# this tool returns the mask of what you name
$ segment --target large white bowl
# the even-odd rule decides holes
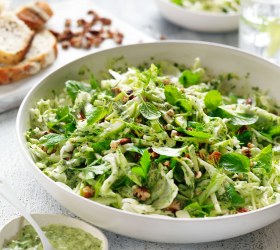
[[[125,46],[98,52],[74,61],[60,68],[37,84],[28,94],[24,100],[19,110],[17,120],[17,133],[20,147],[38,181],[58,202],[83,219],[107,230],[120,234],[140,239],[152,241],[174,243],[190,243],[220,240],[241,235],[263,227],[275,221],[280,218],[280,203],[276,204],[254,211],[235,215],[212,218],[206,218],[186,219],[141,215],[120,210],[99,204],[75,194],[69,189],[57,184],[38,169],[30,155],[24,135],[25,131],[29,128],[29,110],[38,99],[49,96],[52,90],[63,86],[66,79],[79,79],[78,69],[84,65],[88,65],[96,74],[105,69],[108,62],[112,62],[112,58],[118,58],[123,57],[129,66],[136,66],[141,63],[156,60],[166,60],[184,64],[191,65],[196,57],[200,57],[203,65],[209,68],[213,73],[232,72],[244,76],[250,74],[250,80],[254,86],[270,90],[271,95],[280,101],[279,90],[280,68],[265,60],[231,47],[201,42],[184,42],[166,41],[154,43]],[[241,81],[240,85],[244,85]]]
[[[155,0],[160,12],[161,12],[162,16],[171,22],[185,28],[197,31],[206,32],[226,32],[235,30],[238,28],[239,20],[239,13],[217,13],[202,11],[190,10],[186,8],[182,7],[170,2],[170,0]]]

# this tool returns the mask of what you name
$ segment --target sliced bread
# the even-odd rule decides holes
[[[35,35],[29,50],[24,59],[24,60],[16,65],[0,65],[0,85],[7,84],[24,78],[33,75],[37,73],[44,68],[50,65],[55,61],[57,54],[57,43],[56,39],[52,33],[47,30],[44,30],[39,32]]]
[[[21,61],[24,57],[27,52],[35,32],[31,30],[24,22],[17,18],[15,14],[9,13],[2,13],[0,16],[0,63],[9,64],[15,64]]]
[[[41,30],[44,26],[46,22],[50,19],[53,14],[53,12],[48,3],[44,2],[34,2],[27,5],[26,5],[22,7],[15,12],[19,19],[20,19],[24,22],[33,30]]]

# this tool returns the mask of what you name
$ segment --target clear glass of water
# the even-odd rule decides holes
[[[261,56],[270,60],[275,63],[280,64],[280,0],[241,0],[241,13],[239,29],[239,47],[247,51]]]

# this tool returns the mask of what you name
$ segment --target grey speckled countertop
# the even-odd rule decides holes
[[[0,174],[6,178],[16,190],[17,195],[31,212],[44,213],[61,213],[72,216],[72,214],[61,206],[37,183],[29,169],[24,166],[24,161],[22,155],[20,154],[15,133],[15,123],[17,110],[12,110],[0,115]],[[158,39],[162,35],[170,39],[183,39],[200,40],[221,43],[234,46],[237,46],[237,32],[222,34],[202,34],[182,29],[164,20],[160,15],[153,1],[151,0],[143,0],[139,1],[133,0],[99,0],[94,2],[98,5],[108,10],[155,39]],[[280,249],[280,220],[260,230],[247,234],[243,236],[222,241],[199,244],[180,245],[155,243],[136,240],[104,231],[109,240],[110,248],[115,250],[150,249],[156,250],[163,249],[191,249],[195,250],[210,249],[233,249],[245,250],[258,249],[265,249],[269,250]],[[8,204],[0,198],[0,227],[9,220],[17,215],[16,211]]]

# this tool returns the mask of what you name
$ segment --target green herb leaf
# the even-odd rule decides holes
[[[204,217],[208,215],[213,207],[213,204],[206,205],[202,205],[202,207],[197,201],[186,206],[184,209],[185,210],[193,217]]]
[[[197,84],[201,82],[201,73],[199,72],[193,72],[189,70],[184,70],[179,78],[179,82],[185,87],[189,87],[189,86]]]
[[[161,117],[161,113],[158,110],[155,105],[149,102],[144,102],[140,104],[139,110],[140,112],[146,119],[150,120],[159,119],[157,118]]]
[[[258,118],[259,117],[255,115],[243,114],[237,113],[236,115],[232,117],[231,122],[232,124],[236,126],[243,125],[251,125],[257,122]]]
[[[268,133],[272,138],[276,136],[279,136],[280,134],[280,126],[274,126],[270,128]]]
[[[167,102],[168,102],[172,105],[176,105],[177,101],[181,99],[184,99],[184,97],[183,93],[180,92],[177,87],[170,85],[166,85],[164,88],[164,92]]]
[[[57,134],[52,133],[45,135],[42,137],[41,137],[39,141],[43,144],[43,146],[47,147],[48,148],[52,146],[55,146],[60,143],[66,140],[67,139],[64,135],[60,134]]]
[[[226,170],[235,173],[244,173],[249,172],[250,168],[250,162],[249,158],[241,154],[237,153],[228,153],[224,155],[221,158],[219,163],[221,167],[222,167]]]
[[[148,150],[145,150],[143,153],[142,157],[141,157],[140,162],[141,168],[143,169],[145,176],[144,175],[145,180],[147,178],[147,174],[149,170],[151,161],[150,156],[150,152],[149,154]]]
[[[90,125],[91,125],[99,121],[104,118],[107,114],[108,112],[106,108],[104,107],[94,107],[93,111],[92,112],[89,116],[87,120],[87,124]]]
[[[72,101],[75,101],[76,98],[78,93],[81,91],[84,91],[89,92],[91,89],[91,87],[85,83],[72,80],[67,80],[65,84],[66,85],[66,89],[69,96],[71,97]]]
[[[157,154],[171,157],[177,157],[181,155],[186,149],[186,147],[181,148],[177,148],[161,147],[154,147],[152,148],[154,152],[159,153]]]
[[[171,85],[166,85],[164,89],[164,93],[167,101],[168,102],[172,105],[180,107],[185,111],[191,111],[192,107],[191,103],[187,100],[185,95],[179,91],[180,90],[176,87]]]
[[[210,116],[215,117],[226,118],[230,118],[231,120],[231,124],[237,126],[247,125],[251,125],[257,122],[259,116],[246,114],[236,113],[231,113],[224,109],[218,107],[216,109],[209,113]]]
[[[219,91],[215,90],[210,90],[212,91],[209,91],[206,95],[204,99],[204,103],[206,107],[207,108],[211,110],[215,110],[216,108],[222,104],[222,97]]]
[[[135,167],[132,168],[131,171],[136,174],[140,176],[145,180],[147,179],[148,172],[150,168],[151,161],[149,152],[147,151],[149,150],[144,150],[143,154],[140,160],[140,168],[139,166]]]
[[[228,185],[230,186],[226,187],[226,191],[229,198],[233,206],[240,206],[244,204],[245,202],[244,198],[243,198],[238,194],[233,185]]]
[[[239,141],[243,144],[246,145],[250,142],[252,141],[252,133],[253,135],[252,131],[248,130],[246,130],[241,133],[237,133],[236,136]]]
[[[103,152],[102,151],[110,149],[110,144],[111,140],[102,140],[104,141],[97,142],[92,144],[92,149],[93,147],[94,152],[99,153],[99,154]]]
[[[212,135],[208,133],[201,131],[197,131],[185,130],[184,132],[189,135],[195,137],[199,138],[208,139],[212,137]]]
[[[269,145],[261,150],[261,151],[257,156],[253,158],[253,160],[255,163],[254,169],[255,168],[262,168],[266,170],[266,172],[270,172],[271,171],[272,163],[272,146],[271,144]]]

